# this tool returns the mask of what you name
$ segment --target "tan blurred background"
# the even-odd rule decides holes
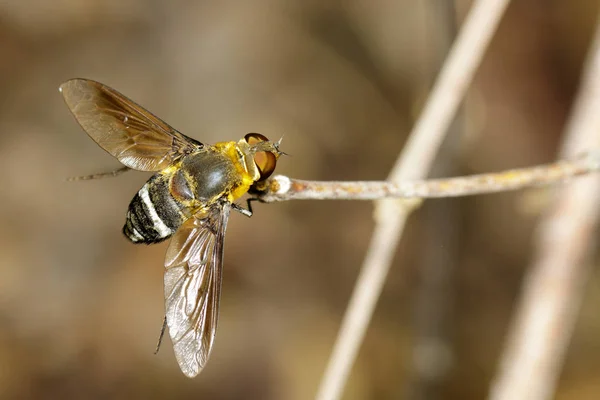
[[[120,164],[98,148],[76,124],[57,90],[61,82],[75,76],[98,80],[126,94],[186,134],[206,143],[235,139],[255,130],[275,139],[284,134],[283,149],[293,156],[281,159],[277,172],[302,179],[385,179],[419,111],[455,31],[471,2],[417,1],[271,1],[9,0],[0,2],[0,167],[3,172],[0,218],[0,399],[162,398],[183,399],[309,399],[314,396],[373,229],[371,203],[308,201],[257,205],[253,219],[232,215],[227,236],[220,326],[210,362],[200,376],[190,381],[178,369],[168,337],[157,357],[153,353],[163,318],[162,265],[166,245],[134,246],[120,234],[129,200],[150,175],[139,172],[92,182],[66,183],[65,177],[115,169]],[[532,237],[547,192],[541,190],[428,202],[412,218],[346,390],[344,399],[483,399],[494,372],[523,273],[532,254]],[[555,157],[600,4],[594,0],[565,1],[519,0],[510,6],[479,72],[466,105],[440,155],[435,176],[478,173],[547,162]],[[600,399],[600,275],[591,280],[558,389],[557,399]]]

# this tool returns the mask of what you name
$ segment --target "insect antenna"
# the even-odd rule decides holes
[[[279,156],[283,155],[286,156],[291,156],[291,155],[287,153],[280,150],[279,147],[282,141],[284,136],[282,135],[280,139],[276,142],[275,141],[274,146],[277,151]]]

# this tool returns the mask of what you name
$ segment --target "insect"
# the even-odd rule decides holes
[[[142,186],[130,203],[122,233],[133,243],[153,244],[171,238],[166,254],[164,266],[165,323],[168,327],[176,358],[183,373],[189,377],[194,377],[203,369],[211,353],[217,327],[221,287],[224,237],[230,211],[234,209],[249,217],[253,214],[248,199],[248,210],[233,203],[250,190],[255,188],[272,174],[280,155],[279,142],[272,142],[259,133],[249,133],[237,142],[221,142],[213,145],[203,144],[182,134],[140,106],[113,89],[95,81],[83,79],[73,79],[61,84],[60,90],[68,107],[80,125],[98,145],[126,166],[112,175],[127,169],[157,172]]]

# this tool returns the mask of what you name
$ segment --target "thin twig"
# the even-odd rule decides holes
[[[580,180],[559,192],[555,202],[540,226],[537,239],[537,253],[524,282],[523,295],[509,333],[499,372],[491,388],[490,399],[497,400],[530,399],[537,400],[553,398],[557,380],[571,336],[590,272],[588,257],[591,245],[596,242],[594,235],[599,216],[600,178],[596,176]],[[580,86],[580,91],[569,126],[563,148],[563,154],[570,155],[600,142],[600,26],[599,22]]]
[[[545,185],[565,181],[573,177],[586,174],[600,170],[600,153],[587,153],[583,156],[573,159],[535,167],[509,170],[504,172],[483,174],[461,177],[394,183],[387,181],[310,181],[293,179],[279,175],[270,180],[267,189],[257,197],[264,202],[271,202],[293,200],[374,200],[386,198],[429,198],[454,197],[507,191],[520,189],[528,187]]]
[[[426,105],[389,177],[393,181],[424,179],[447,129],[459,105],[463,98],[486,49],[510,0],[476,0],[465,21],[464,25],[442,69]],[[334,400],[340,398],[380,293],[392,260],[393,254],[409,213],[407,209],[399,210],[395,203],[383,202],[378,208],[377,222],[364,263],[346,312],[329,362],[318,391],[317,400]]]
[[[444,398],[444,388],[456,363],[455,346],[451,333],[456,320],[453,316],[456,293],[456,269],[458,265],[463,221],[462,215],[463,210],[457,201],[429,202],[422,211],[424,229],[416,239],[421,243],[419,254],[420,261],[415,266],[417,283],[411,301],[413,329],[411,366],[409,376],[405,384],[404,397],[413,400],[440,400]],[[457,8],[456,1],[427,0],[433,21],[435,41],[437,45],[435,66],[437,70],[446,57],[450,48],[458,33]],[[465,129],[465,112],[468,106],[463,104],[458,109],[453,122],[448,128],[447,135],[431,168],[432,176],[456,176],[462,172],[460,165],[456,162],[460,155],[460,145]]]

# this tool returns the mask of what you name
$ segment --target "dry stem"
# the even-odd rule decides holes
[[[476,0],[441,71],[423,111],[390,175],[390,181],[422,179],[426,176],[447,129],[467,89],[509,1],[505,0]],[[334,400],[340,398],[380,293],[392,260],[393,254],[409,213],[407,209],[399,210],[396,205],[382,200],[378,209],[377,224],[360,274],[343,320],[341,328],[316,398],[322,400]]]
[[[524,283],[522,298],[509,334],[499,373],[491,388],[490,399],[497,400],[521,399],[540,400],[552,397],[574,326],[590,270],[587,258],[591,244],[595,243],[594,234],[599,219],[600,177],[590,177],[579,181],[559,192],[555,202],[540,226],[537,241],[537,253]],[[595,38],[590,51],[574,112],[567,130],[566,141],[563,147],[563,154],[569,155],[598,144],[600,140],[600,48],[600,24],[598,24]]]

